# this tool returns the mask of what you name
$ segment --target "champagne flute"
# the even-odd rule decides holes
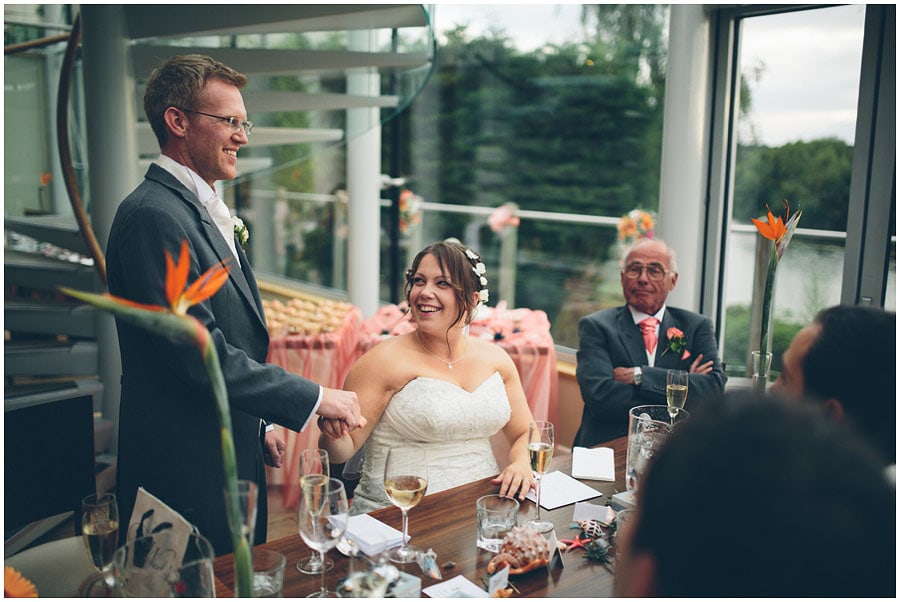
[[[82,501],[81,521],[83,540],[93,563],[107,587],[112,587],[113,581],[111,570],[113,555],[118,546],[119,522],[116,496],[111,493],[88,495]]]
[[[669,416],[673,422],[683,408],[688,394],[688,382],[689,384],[688,372],[681,370],[667,370],[667,377],[666,396]]]
[[[349,518],[349,509],[344,485],[340,480],[331,478],[324,475],[310,474],[301,479],[301,494],[298,512],[298,530],[305,544],[319,553],[320,561],[324,564],[326,552],[335,546],[346,530]],[[321,577],[320,589],[306,597],[338,597],[337,592],[326,590],[326,571],[320,571]]]
[[[418,504],[425,495],[427,488],[427,456],[424,448],[420,446],[397,446],[389,449],[386,458],[384,473],[384,482],[385,490],[392,503],[401,509],[403,530],[401,545],[390,552],[387,557],[392,561],[401,564],[415,561],[418,549],[408,544],[408,510]]]
[[[536,517],[526,522],[541,533],[550,531],[554,528],[552,523],[542,519],[540,514],[541,482],[542,477],[547,471],[552,459],[554,448],[554,425],[546,421],[536,421],[529,424],[528,448],[531,464],[537,482],[536,489]]]
[[[300,453],[299,462],[299,476],[301,484],[308,475],[323,475],[330,478],[330,463],[328,453],[325,449],[305,449]],[[323,564],[319,555],[313,554],[307,558],[302,559],[295,564],[297,570],[303,573],[313,575],[325,571],[331,570],[334,566],[334,562],[326,557]]]

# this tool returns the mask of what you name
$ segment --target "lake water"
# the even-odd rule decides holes
[[[779,317],[802,323],[810,322],[817,311],[823,308],[840,303],[844,258],[844,242],[800,237],[795,236],[780,262],[776,275],[775,298],[775,310]],[[748,233],[732,231],[730,235],[731,244],[725,275],[725,306],[751,303],[755,249],[759,236],[756,232]],[[896,264],[893,256],[888,276],[885,307],[892,310],[896,307]]]

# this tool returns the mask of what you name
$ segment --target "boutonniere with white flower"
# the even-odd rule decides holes
[[[661,355],[664,355],[671,350],[674,353],[681,353],[681,360],[686,360],[691,356],[691,352],[686,349],[686,340],[683,332],[679,329],[675,327],[671,327],[666,331],[667,341],[664,350]]]
[[[242,219],[236,216],[231,216],[234,224],[234,233],[242,247],[246,246],[249,240],[249,232]]]

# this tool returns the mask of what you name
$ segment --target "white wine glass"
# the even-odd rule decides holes
[[[683,370],[667,370],[667,377],[666,395],[668,412],[673,422],[680,412],[684,407],[688,392],[689,377],[687,372]]]
[[[540,504],[541,496],[541,478],[548,471],[552,458],[555,444],[554,433],[554,425],[546,421],[536,421],[529,424],[528,449],[532,469],[535,474],[536,484],[536,512],[535,517],[526,523],[542,533],[550,531],[554,528],[552,523],[541,518],[541,508]]]
[[[344,485],[340,480],[313,474],[305,477],[301,482],[301,493],[298,511],[298,530],[305,544],[319,553],[320,561],[324,562],[326,552],[335,546],[346,530],[349,518],[349,509]],[[320,571],[321,579],[320,589],[306,597],[338,597],[337,592],[328,590],[326,586],[326,571]]]
[[[419,503],[425,495],[427,488],[427,454],[422,446],[395,446],[388,450],[384,472],[384,484],[388,499],[402,511],[402,544],[389,552],[388,557],[391,561],[401,564],[415,561],[418,549],[408,544],[408,511]]]
[[[307,475],[323,475],[330,478],[330,463],[328,453],[325,449],[304,449],[300,454],[299,461],[299,477],[301,484]],[[314,575],[334,568],[334,562],[326,557],[323,562],[319,555],[314,553],[310,556],[297,562],[295,566],[301,573]]]
[[[115,584],[111,570],[113,555],[118,546],[119,522],[116,496],[111,493],[89,495],[82,500],[81,525],[84,544],[94,564],[107,588],[111,588]]]

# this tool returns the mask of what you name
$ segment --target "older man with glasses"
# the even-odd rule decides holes
[[[577,353],[577,376],[584,404],[582,421],[574,442],[578,446],[592,446],[627,434],[629,408],[643,404],[666,404],[666,370],[679,369],[689,372],[689,384],[686,408],[696,407],[703,399],[719,395],[724,389],[726,378],[718,353],[714,331],[710,320],[694,312],[666,306],[667,295],[675,288],[678,278],[674,251],[660,239],[642,239],[626,251],[620,278],[626,305],[596,312],[582,318],[579,324],[580,347]]]

